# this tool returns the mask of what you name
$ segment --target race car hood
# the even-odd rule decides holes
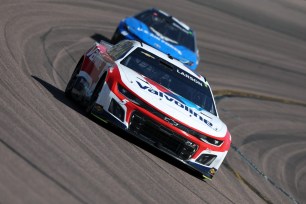
[[[208,112],[182,97],[169,90],[146,77],[118,63],[118,68],[120,73],[122,82],[138,97],[154,108],[171,117],[176,121],[186,125],[201,132],[208,134],[215,137],[221,138],[225,136],[227,131],[226,125],[216,116]]]
[[[163,52],[164,53],[169,54],[173,57],[179,60],[183,63],[192,62],[195,66],[197,59],[196,53],[188,49],[184,46],[180,45],[176,45],[169,42],[162,36],[158,36],[158,33],[154,32],[150,29],[145,24],[133,17],[125,18],[125,22],[128,28],[128,31],[139,38],[140,40],[149,45]]]

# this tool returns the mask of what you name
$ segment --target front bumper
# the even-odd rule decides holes
[[[92,114],[96,117],[115,125],[135,136],[145,142],[175,158],[184,163],[193,169],[201,173],[205,178],[212,179],[223,161],[228,151],[223,152],[212,151],[208,148],[202,148],[205,143],[195,138],[191,139],[175,131],[172,127],[172,125],[153,114],[131,102],[127,99],[109,89],[109,88],[106,84],[102,90],[93,109]]]

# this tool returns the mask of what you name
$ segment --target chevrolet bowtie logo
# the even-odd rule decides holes
[[[169,123],[174,126],[178,126],[178,123],[171,119],[167,117],[166,117],[163,119]]]

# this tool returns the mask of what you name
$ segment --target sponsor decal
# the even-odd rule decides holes
[[[167,117],[166,117],[163,119],[169,123],[174,126],[178,126],[178,123],[171,119]]]
[[[155,57],[154,57],[148,53],[141,51],[141,53],[142,53],[148,57],[149,57],[153,59],[155,59]]]
[[[163,98],[170,102],[179,107],[183,110],[187,112],[192,116],[196,118],[207,125],[207,126],[212,127],[213,125],[212,123],[202,117],[199,112],[188,106],[184,103],[173,97],[165,93],[158,90],[153,89],[146,85],[143,85],[141,82],[137,81],[136,82],[140,88],[152,94],[153,95]],[[166,118],[165,120],[167,121]],[[174,120],[173,122],[175,123]]]
[[[190,75],[186,72],[182,70],[177,69],[177,73],[192,81],[197,84],[201,86],[202,87],[203,87],[203,83],[202,82],[198,80],[194,77]]]
[[[210,170],[210,174],[214,175],[216,172],[214,168],[211,168]]]
[[[179,29],[187,34],[192,34],[192,32],[191,31],[187,31],[187,30],[183,28],[179,25],[175,23],[172,23],[173,26]]]
[[[159,49],[162,47],[157,43],[154,43],[154,46]]]
[[[99,49],[95,46],[90,50],[88,51],[86,55],[89,59],[90,61],[94,63],[95,66],[98,70],[101,67],[102,63],[102,61],[100,57],[100,53]]]

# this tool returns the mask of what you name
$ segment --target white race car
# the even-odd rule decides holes
[[[179,61],[143,43],[129,40],[124,40],[115,45],[110,45],[105,42],[97,43],[84,54],[78,63],[65,90],[65,95],[78,101],[85,105],[86,112],[104,121],[109,122],[117,126],[166,153],[172,156],[201,173],[206,178],[211,179],[219,168],[229,149],[231,141],[231,136],[226,126],[219,118],[214,99],[209,84],[206,79],[187,68]]]

